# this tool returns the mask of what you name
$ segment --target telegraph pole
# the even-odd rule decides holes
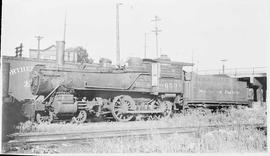
[[[224,59],[220,61],[224,62],[223,63],[222,68],[222,74],[225,74],[225,62],[228,60]]]
[[[156,15],[152,21],[153,22],[155,22],[155,29],[152,31],[155,32],[156,38],[156,56],[159,57],[158,48],[158,36],[159,32],[161,32],[160,28],[159,30],[158,27],[158,21],[162,20]]]
[[[192,48],[192,72],[193,74],[193,69],[194,57],[194,52]]]
[[[38,45],[38,52],[37,57],[39,60],[40,56],[40,40],[44,38],[41,36],[35,36],[36,39],[37,37]]]
[[[67,14],[66,16],[67,13],[65,12],[64,26],[64,28],[63,40],[65,43],[66,33],[66,18]]]
[[[144,46],[144,58],[146,58],[146,54],[147,44],[147,33],[145,33],[144,36],[145,41]]]
[[[14,56],[18,57],[22,57],[22,50],[23,46],[21,42],[20,44],[21,45],[15,48],[16,52],[15,50],[16,55]]]
[[[123,4],[121,3],[116,3],[116,64],[119,65],[120,65],[120,42],[119,27],[119,6]]]

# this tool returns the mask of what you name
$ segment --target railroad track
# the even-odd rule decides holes
[[[43,144],[54,144],[66,142],[72,142],[85,141],[93,139],[106,138],[120,137],[135,136],[149,136],[159,134],[157,135],[173,134],[178,133],[182,134],[184,133],[198,135],[203,132],[207,132],[212,130],[224,128],[235,128],[252,127],[260,129],[266,130],[266,126],[263,124],[238,124],[234,125],[216,125],[202,126],[180,127],[161,127],[149,128],[128,129],[98,130],[74,132],[54,133],[44,133],[39,132],[33,133],[26,133],[24,134],[16,133],[8,136],[12,139],[6,144],[13,147],[26,145],[30,144],[34,145]]]

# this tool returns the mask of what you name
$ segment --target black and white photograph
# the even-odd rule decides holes
[[[168,153],[175,154],[260,154],[267,155],[269,146],[267,133],[268,109],[267,76],[268,58],[270,50],[270,0],[264,0],[2,0],[1,22],[1,93],[2,97],[1,108],[1,153],[6,154],[42,155],[47,154],[160,154]]]

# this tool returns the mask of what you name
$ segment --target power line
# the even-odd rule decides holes
[[[158,27],[158,21],[162,21],[161,20],[157,15],[153,18],[155,19],[152,19],[152,22],[155,22],[155,29],[151,31],[155,32],[156,38],[156,56],[159,57],[158,48],[158,36],[159,32],[161,32],[160,28],[159,30]]]

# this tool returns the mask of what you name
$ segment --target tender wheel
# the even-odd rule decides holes
[[[76,123],[82,123],[86,121],[87,117],[87,112],[84,110],[80,110],[77,116],[73,118]]]
[[[41,112],[37,112],[39,113],[36,113],[36,119],[37,123],[51,123],[53,119],[52,113],[49,113],[49,115],[43,115],[45,114]]]
[[[122,121],[123,122],[132,120],[135,116],[133,115],[135,114],[127,113],[127,111],[134,111],[136,106],[135,105],[135,101],[129,96],[125,95],[121,95],[114,98],[112,105],[112,114],[114,118],[118,121]]]
[[[160,109],[163,111],[162,116],[166,118],[171,116],[172,112],[172,106],[173,104],[169,101],[163,101],[161,102],[160,103]]]

